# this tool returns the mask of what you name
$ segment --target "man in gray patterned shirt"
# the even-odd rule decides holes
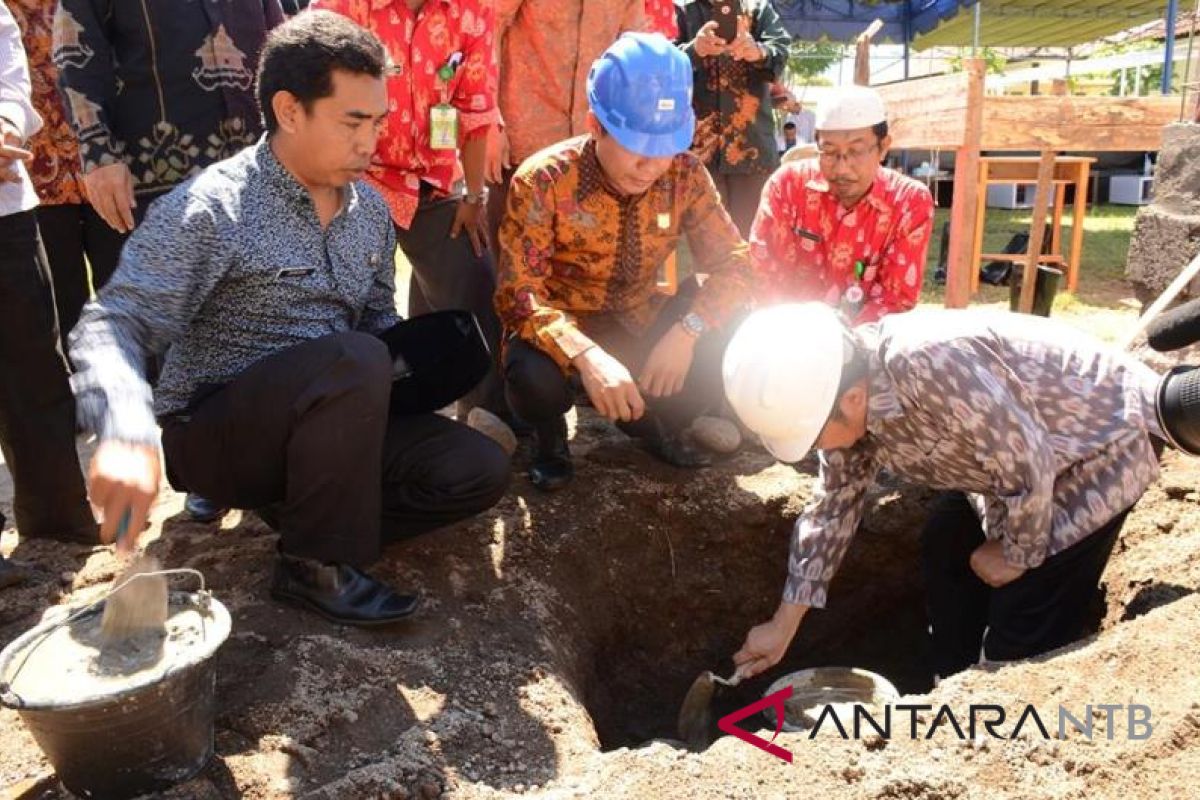
[[[378,556],[382,540],[411,536],[481,512],[498,501],[508,482],[508,459],[498,445],[469,428],[434,414],[397,416],[388,412],[393,367],[387,346],[377,337],[397,322],[394,300],[394,233],[383,198],[361,181],[388,110],[385,85],[386,54],[377,39],[341,16],[310,11],[271,32],[261,62],[257,87],[268,134],[257,145],[211,167],[154,204],[126,245],[115,277],[85,310],[71,338],[79,416],[101,439],[90,469],[92,503],[103,510],[101,538],[110,542],[124,513],[132,514],[132,531],[142,531],[159,483],[158,422],[170,482],[230,507],[260,509],[282,536],[272,595],[344,624],[376,625],[406,617],[417,606],[417,596],[398,593],[358,570]],[[167,353],[154,397],[141,369],[147,357]],[[138,536],[130,535],[117,546],[127,550]]]
[[[783,600],[773,620],[753,628],[733,660],[745,676],[759,673],[780,661],[808,608],[825,606],[830,582],[861,520],[868,490],[881,468],[928,487],[947,490],[924,529],[922,545],[935,674],[945,677],[978,661],[981,647],[993,661],[1023,658],[1067,644],[1081,634],[1084,609],[1093,595],[1125,516],[1158,474],[1157,443],[1163,436],[1154,405],[1160,376],[1130,356],[1109,350],[1066,325],[1034,317],[982,312],[936,311],[897,315],[850,333],[830,309],[816,303],[775,307],[753,315],[735,335],[725,362],[726,389],[735,411],[781,461],[799,461],[814,443],[820,452],[820,486],[815,500],[796,524]],[[780,347],[780,343],[804,341],[803,347]]]

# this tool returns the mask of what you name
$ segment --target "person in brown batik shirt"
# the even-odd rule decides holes
[[[692,447],[683,431],[695,418],[720,401],[720,360],[725,338],[721,331],[749,300],[749,255],[702,164],[686,150],[692,138],[691,70],[686,58],[659,34],[626,33],[600,58],[589,79],[589,134],[550,147],[525,162],[512,179],[506,216],[500,230],[500,273],[496,304],[505,328],[504,372],[511,409],[536,430],[539,445],[529,477],[537,487],[552,491],[572,479],[564,415],[574,402],[573,381],[580,381],[597,410],[647,442],[658,457],[677,466],[694,467],[708,462],[706,456]],[[673,298],[657,290],[657,269],[683,236],[689,240],[696,272],[708,274],[703,286],[693,278]]]

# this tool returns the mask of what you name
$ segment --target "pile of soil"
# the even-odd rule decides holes
[[[1104,599],[1094,610],[1095,637],[1032,662],[977,668],[934,686],[925,659],[925,627],[917,538],[931,494],[891,479],[875,489],[867,518],[833,585],[829,609],[811,613],[783,665],[718,697],[720,714],[752,702],[783,673],[808,666],[855,666],[883,674],[914,704],[950,705],[963,722],[970,704],[1000,704],[1014,717],[1032,703],[1054,732],[1058,705],[1098,720],[1093,737],[990,739],[959,740],[951,733],[913,741],[899,724],[892,738],[783,733],[775,742],[795,754],[790,765],[730,736],[701,753],[687,753],[672,742],[677,705],[700,670],[733,671],[729,659],[749,627],[772,614],[783,584],[791,524],[813,491],[812,463],[792,469],[751,448],[697,474],[665,468],[606,423],[585,413],[575,435],[578,479],[559,495],[540,495],[520,476],[498,508],[474,521],[391,548],[373,573],[399,586],[420,588],[430,600],[412,623],[378,632],[341,628],[272,602],[267,593],[276,537],[252,514],[231,513],[220,526],[193,524],[182,517],[182,496],[165,493],[153,512],[157,539],[148,549],[166,565],[198,568],[233,616],[233,634],[218,653],[217,756],[200,776],[161,797],[174,798],[560,798],[789,798],[801,793],[853,798],[1054,797],[1191,797],[1200,759],[1200,625],[1200,462],[1168,453],[1163,476],[1131,514],[1106,574]],[[0,591],[0,644],[7,643],[53,607],[84,602],[106,589],[117,565],[109,549],[18,541],[10,530],[2,549],[40,569],[31,585]],[[0,711],[0,796],[30,799],[66,797],[15,711]],[[1153,735],[1147,740],[1128,740],[1122,711],[1107,721],[1098,704],[1145,705],[1152,709]]]

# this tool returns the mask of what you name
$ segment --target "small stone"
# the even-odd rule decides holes
[[[521,783],[516,783],[513,788],[515,792],[520,793],[525,792],[525,786]]]
[[[65,571],[60,574],[60,581],[65,586],[72,586],[76,578],[76,573],[72,571]]]
[[[515,451],[518,445],[517,438],[511,428],[504,421],[494,414],[480,407],[475,407],[469,413],[467,419],[467,425],[492,439],[504,449],[507,455],[511,456]]]
[[[691,437],[700,445],[714,452],[724,454],[733,453],[740,447],[742,439],[741,433],[735,424],[725,419],[718,417],[704,416],[696,419],[693,423],[690,430]]]
[[[434,781],[428,780],[423,782],[419,786],[419,794],[422,800],[436,800],[442,796],[442,787]]]
[[[491,718],[495,718],[498,714],[497,706],[492,702],[485,702],[482,707],[483,714],[487,717]]]
[[[883,750],[888,746],[889,740],[877,734],[872,734],[862,739],[862,743],[867,750],[873,752]]]

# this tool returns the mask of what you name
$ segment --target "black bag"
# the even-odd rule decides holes
[[[437,411],[465,395],[480,383],[492,366],[492,356],[476,319],[469,311],[449,310],[427,314],[400,322],[378,335],[387,345],[394,362],[390,411],[396,414],[413,414]]]
[[[1013,261],[992,261],[982,266],[980,273],[981,282],[996,286],[1008,285],[1012,274]],[[1002,251],[1005,254],[1019,254],[1028,252],[1029,238],[1028,232],[1019,232],[1013,235]]]

